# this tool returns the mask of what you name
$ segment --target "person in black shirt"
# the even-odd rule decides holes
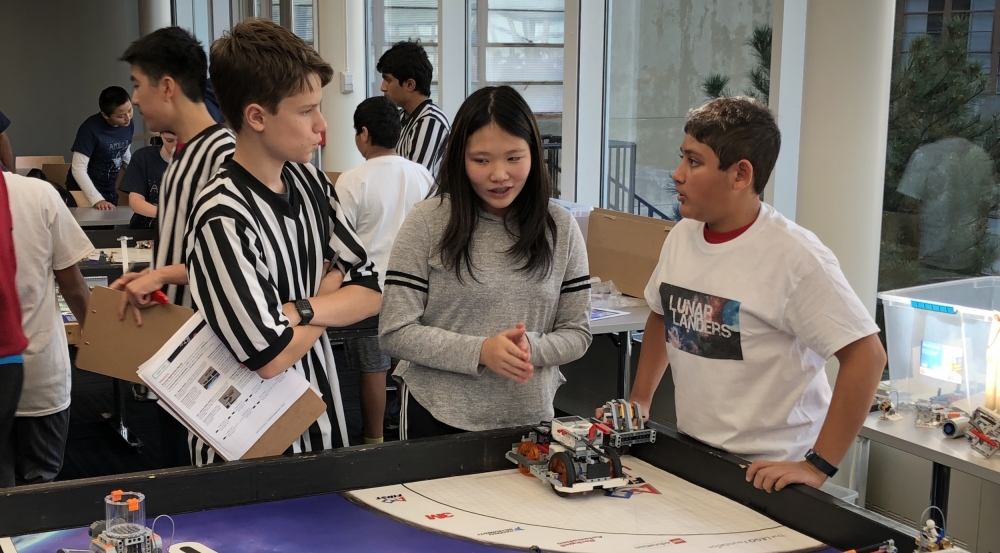
[[[177,144],[177,136],[170,132],[161,132],[162,145],[147,146],[135,152],[119,186],[119,191],[129,194],[129,205],[134,211],[129,228],[138,229],[156,228],[157,208],[160,184]]]

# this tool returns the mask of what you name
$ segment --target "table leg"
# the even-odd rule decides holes
[[[848,488],[858,493],[857,505],[863,508],[865,507],[868,470],[870,451],[870,439],[858,436],[855,441],[852,451]]]
[[[116,433],[120,435],[129,445],[135,448],[140,448],[143,444],[139,438],[132,434],[126,423],[126,419],[124,407],[125,395],[125,387],[120,379],[116,378],[112,380],[113,386],[113,413],[101,413],[105,419],[112,427]]]
[[[930,518],[934,520],[939,527],[943,527],[948,511],[948,506],[950,486],[950,467],[933,462],[931,486],[930,504],[939,508],[940,512],[936,509],[930,509]],[[921,526],[926,521],[917,521]]]

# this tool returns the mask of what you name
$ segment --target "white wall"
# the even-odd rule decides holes
[[[316,29],[315,41],[318,52],[336,71],[333,80],[323,91],[322,111],[327,123],[326,144],[322,152],[322,168],[326,171],[344,172],[363,163],[364,159],[357,150],[354,139],[353,114],[357,106],[366,98],[365,83],[366,79],[365,24],[364,5],[358,0],[325,0],[317,4],[315,13]],[[354,77],[354,92],[342,95],[340,85],[341,73],[349,69]]]
[[[69,160],[71,147],[80,122],[98,111],[98,95],[106,86],[117,85],[131,91],[128,65],[117,60],[132,41],[139,39],[137,0],[101,0],[97,2],[73,0],[42,0],[20,1],[3,1],[0,41],[4,86],[0,88],[0,110],[13,122],[7,132],[16,155],[64,155]],[[136,113],[136,136],[144,132],[141,119]]]

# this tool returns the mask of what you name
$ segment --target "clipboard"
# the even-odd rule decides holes
[[[175,305],[156,306],[142,311],[143,326],[139,327],[135,323],[131,305],[127,308],[124,320],[118,320],[118,309],[124,293],[104,287],[94,287],[91,294],[86,321],[79,340],[76,366],[85,370],[138,384],[144,384],[137,374],[138,367],[155,354],[170,337],[174,335],[195,312],[191,309]]]
[[[136,325],[129,305],[124,320],[119,320],[117,313],[123,293],[103,287],[95,287],[92,292],[86,321],[78,348],[76,366],[88,371],[144,385],[137,373],[138,367],[154,355],[194,314],[194,310],[175,305],[158,306],[142,311],[142,327]],[[248,459],[281,455],[326,411],[326,403],[312,388],[308,388],[290,408],[272,424],[241,459]],[[160,405],[192,432],[198,434],[170,409],[161,398]]]
[[[245,460],[274,456],[283,454],[327,409],[324,400],[310,387],[258,440],[240,459]],[[166,404],[161,400],[157,403],[190,431],[196,435],[205,443],[210,443],[198,432],[192,429]],[[217,455],[228,461],[232,461],[221,454],[216,450]]]

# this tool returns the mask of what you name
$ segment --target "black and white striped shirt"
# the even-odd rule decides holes
[[[225,161],[215,179],[199,194],[186,234],[186,261],[192,299],[218,336],[240,362],[254,371],[271,362],[291,341],[293,332],[281,310],[284,303],[315,296],[319,289],[325,261],[331,261],[345,274],[344,285],[362,285],[379,291],[377,273],[356,233],[346,220],[329,179],[310,165],[286,163],[281,174],[288,191],[287,201],[260,182],[233,159]],[[293,452],[316,451],[348,444],[342,401],[330,342],[326,333],[292,369],[300,372],[327,403],[327,411],[292,445]]]
[[[159,194],[157,219],[160,238],[154,242],[152,269],[158,269],[166,266],[185,263],[184,233],[187,220],[199,192],[216,174],[223,161],[232,155],[235,142],[231,131],[221,125],[215,125],[207,128],[193,138],[173,156],[163,177]],[[193,305],[188,287],[183,285],[167,285],[164,289],[171,303],[189,307]]]
[[[431,99],[427,99],[416,108],[411,116],[400,110],[402,130],[396,148],[398,154],[424,166],[429,170],[436,181],[440,164],[447,143],[450,130],[450,125],[447,118],[437,105],[433,103]]]

